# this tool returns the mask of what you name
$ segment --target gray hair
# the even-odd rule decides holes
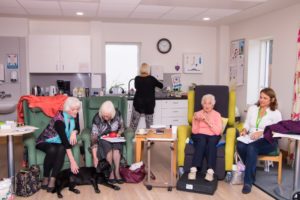
[[[75,97],[68,97],[65,102],[63,107],[63,111],[67,112],[71,110],[71,108],[75,107],[79,107],[79,108],[81,107],[81,103],[79,99]]]
[[[210,101],[214,106],[216,102],[215,97],[215,96],[211,94],[207,94],[203,96],[201,102],[202,106],[206,100]]]
[[[101,106],[99,109],[99,115],[101,118],[104,112],[106,113],[110,113],[111,114],[111,118],[114,118],[116,113],[116,112],[115,108],[112,102],[110,101],[105,101]]]

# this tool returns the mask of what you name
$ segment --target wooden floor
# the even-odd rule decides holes
[[[222,181],[219,181],[217,190],[213,196],[187,192],[177,191],[175,188],[169,193],[166,188],[154,188],[149,192],[142,183],[138,184],[120,184],[121,190],[115,191],[100,185],[99,186],[101,193],[99,194],[94,193],[92,186],[83,186],[77,187],[81,192],[81,194],[77,195],[65,189],[62,193],[65,200],[99,199],[106,200],[158,200],[164,200],[168,199],[177,200],[191,200],[195,199],[208,200],[214,199],[223,200],[231,199],[236,200],[251,199],[255,200],[258,199],[263,200],[274,199],[254,186],[252,192],[247,195],[241,193],[242,186],[233,186]],[[152,171],[160,181],[167,181],[169,173],[169,148],[167,143],[154,143],[152,153]],[[0,144],[0,177],[7,177],[6,148],[6,144]],[[52,194],[41,190],[32,196],[25,198],[17,197],[14,199],[43,200],[51,200],[57,199],[56,194]],[[22,153],[22,144],[15,144],[15,156],[16,170],[20,169],[23,153]]]

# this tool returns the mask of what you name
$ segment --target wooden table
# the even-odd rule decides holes
[[[143,146],[143,142],[147,141],[148,138],[152,140],[150,141],[167,142],[173,142],[173,158],[172,163],[173,168],[173,172],[177,173],[177,142],[175,142],[173,141],[177,141],[177,139],[176,135],[172,134],[172,132],[171,128],[168,128],[167,130],[166,128],[163,134],[156,134],[154,129],[152,129],[148,130],[147,134],[136,134],[135,137],[136,144],[135,162],[140,162],[142,159]]]
[[[14,146],[13,137],[16,136],[22,136],[22,135],[34,132],[37,128],[32,126],[21,126],[23,127],[19,127],[12,129],[0,130],[0,137],[7,137],[7,152],[8,170],[8,176],[9,178],[15,176],[15,172],[14,153]]]

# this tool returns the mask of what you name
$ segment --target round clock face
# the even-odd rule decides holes
[[[172,46],[171,42],[167,39],[165,38],[160,39],[157,43],[157,48],[159,52],[165,54],[169,52],[171,50]]]

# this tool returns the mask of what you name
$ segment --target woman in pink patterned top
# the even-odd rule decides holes
[[[191,138],[193,141],[195,152],[193,157],[192,166],[196,168],[201,171],[202,167],[202,162],[205,155],[207,162],[207,171],[205,179],[209,181],[213,181],[213,176],[216,165],[217,148],[216,146],[218,142],[221,137],[222,125],[222,119],[220,113],[213,109],[216,102],[214,96],[210,94],[207,94],[202,97],[201,103],[202,105],[202,110],[195,112],[193,117],[192,124],[192,134]]]

